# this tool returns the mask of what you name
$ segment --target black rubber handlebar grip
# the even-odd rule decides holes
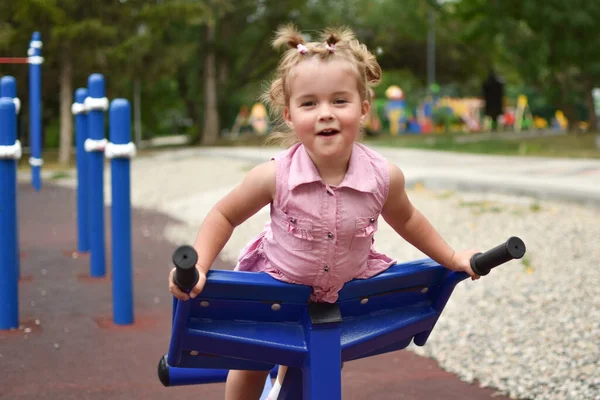
[[[196,265],[198,259],[198,255],[195,249],[192,246],[184,245],[177,248],[173,254],[172,259],[174,266],[175,264],[176,270],[174,276],[174,283],[183,291],[189,291],[195,286],[198,281],[199,277]]]
[[[525,243],[519,237],[510,237],[506,242],[484,253],[476,253],[471,259],[471,267],[476,274],[483,276],[488,274],[491,269],[513,259],[519,259],[523,257],[526,251]]]

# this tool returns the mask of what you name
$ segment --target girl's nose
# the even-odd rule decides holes
[[[330,107],[328,105],[324,105],[320,108],[319,117],[319,121],[329,121],[333,119],[333,114],[331,111]]]

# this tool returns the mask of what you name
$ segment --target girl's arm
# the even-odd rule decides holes
[[[426,218],[411,203],[405,190],[405,181],[403,173],[397,166],[390,164],[390,187],[388,197],[382,211],[383,219],[403,238],[436,262],[450,269],[467,272],[475,278],[479,278],[473,272],[470,266],[470,257],[477,252],[472,250],[457,253],[452,248],[440,235]]]
[[[199,282],[192,290],[189,297],[173,283],[174,268],[171,272],[170,281],[170,291],[177,297],[183,300],[196,297],[202,290],[206,279],[206,275],[214,261],[229,239],[235,227],[239,225],[252,216],[273,200],[275,193],[275,161],[270,161],[257,166],[250,171],[242,182],[214,206],[203,221],[194,244],[199,257],[196,266],[199,273]]]

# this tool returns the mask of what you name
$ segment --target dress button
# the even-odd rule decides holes
[[[292,223],[296,223],[296,219],[294,218],[290,218],[290,222]]]
[[[323,269],[324,272],[329,272],[329,270],[330,270],[328,266],[325,266]]]
[[[370,218],[369,222],[370,220],[370,223],[374,223],[375,222],[375,218]]]
[[[334,237],[333,233],[329,232],[327,235],[329,239],[332,239]]]

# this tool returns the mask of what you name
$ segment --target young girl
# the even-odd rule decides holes
[[[432,259],[450,269],[467,272],[474,279],[478,278],[471,269],[469,260],[476,250],[456,252],[444,241],[428,221],[410,202],[405,191],[403,172],[376,152],[357,142],[370,109],[369,85],[380,83],[381,70],[373,54],[346,29],[325,31],[320,41],[307,43],[292,25],[279,29],[273,43],[275,47],[289,46],[278,67],[277,74],[266,96],[272,109],[282,114],[287,131],[276,135],[295,142],[289,149],[250,171],[241,184],[216,204],[204,220],[194,245],[199,255],[197,267],[201,279],[189,295],[179,290],[173,282],[174,268],[170,275],[170,290],[178,299],[185,300],[196,297],[202,290],[211,265],[230,237],[234,229],[269,203],[271,220],[265,229],[242,250],[236,270],[265,272],[281,281],[309,285],[313,288],[311,300],[315,302],[335,302],[344,284],[352,279],[366,279],[382,272],[395,262],[391,258],[374,250],[373,241],[380,215],[401,236]],[[259,399],[268,371],[230,371],[226,386],[226,400]],[[269,398],[276,398],[285,370],[283,366]]]

